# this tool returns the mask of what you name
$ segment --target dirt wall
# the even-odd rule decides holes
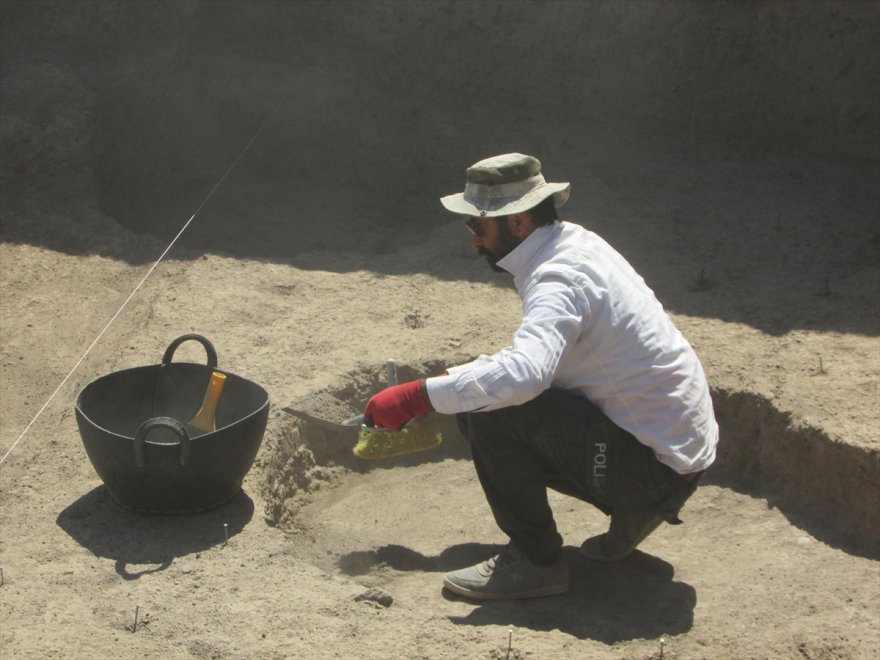
[[[589,185],[619,187],[659,183],[658,158],[684,157],[697,169],[719,152],[758,161],[782,155],[876,164],[880,153],[877,101],[880,5],[872,2],[410,2],[144,2],[4,3],[2,35],[4,187],[18,191],[73,190],[88,186],[101,210],[130,230],[170,239],[273,110],[277,110],[253,150],[213,201],[211,235],[182,241],[195,249],[276,258],[314,249],[385,250],[392,235],[397,243],[419,240],[425,224],[442,215],[436,192],[458,190],[464,164],[496,151],[515,149],[554,156],[547,168]],[[68,228],[58,240],[33,228],[6,225],[10,239],[54,242],[73,251],[102,249]],[[332,233],[341,221],[326,214],[329,197],[337,214],[359,219],[351,231]],[[260,232],[242,237],[241,218],[261,210]],[[575,197],[575,211],[594,211],[587,199]],[[84,213],[72,213],[74,222],[95,225]]]

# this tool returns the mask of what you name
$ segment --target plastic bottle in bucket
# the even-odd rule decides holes
[[[213,372],[201,407],[194,417],[186,425],[204,433],[209,433],[216,430],[216,411],[219,399],[226,381],[226,376],[218,372]]]

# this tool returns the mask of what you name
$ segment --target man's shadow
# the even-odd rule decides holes
[[[176,515],[147,515],[126,510],[113,501],[105,486],[99,486],[76,501],[61,512],[55,522],[82,546],[98,556],[115,560],[117,573],[126,580],[138,579],[143,575],[168,569],[175,558],[225,544],[228,539],[239,533],[252,518],[254,510],[253,501],[241,491],[223,505],[201,513]]]
[[[675,579],[672,565],[656,557],[637,551],[627,559],[613,564],[588,560],[580,555],[576,548],[567,547],[562,550],[570,565],[570,590],[562,595],[544,598],[509,601],[475,601],[458,596],[444,589],[444,598],[472,602],[478,606],[466,615],[448,617],[453,623],[467,625],[509,625],[541,631],[559,630],[582,639],[590,639],[609,644],[635,639],[680,634],[691,630],[697,597],[694,587]],[[341,570],[350,575],[364,574],[378,564],[402,571],[446,572],[472,565],[500,552],[501,546],[471,543],[448,547],[438,556],[428,557],[403,546],[384,546],[374,551],[354,552],[339,558],[338,565]]]

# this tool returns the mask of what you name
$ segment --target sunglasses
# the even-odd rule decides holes
[[[465,223],[466,229],[473,235],[479,238],[483,238],[487,227],[488,221],[495,218],[480,218],[470,217]]]

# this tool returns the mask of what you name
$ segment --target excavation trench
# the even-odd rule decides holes
[[[109,319],[116,319],[64,390],[108,371],[155,362],[169,341],[187,331],[215,340],[222,365],[267,387],[276,410],[241,499],[200,516],[198,524],[128,516],[111,502],[81,450],[61,393],[4,464],[2,645],[11,657],[58,655],[245,657],[420,657],[484,658],[513,629],[515,657],[655,657],[659,638],[676,657],[877,657],[878,461],[876,387],[878,204],[878,3],[508,2],[187,2],[3,2],[0,26],[3,337],[3,428],[18,434]],[[549,495],[573,570],[569,595],[529,606],[477,607],[445,602],[436,573],[480,561],[503,542],[452,419],[438,417],[445,442],[433,451],[368,463],[353,457],[354,435],[335,435],[279,412],[282,404],[320,387],[359,408],[381,384],[384,352],[457,359],[508,340],[519,305],[508,278],[491,274],[438,198],[462,190],[467,164],[509,150],[539,156],[548,180],[573,183],[563,214],[607,239],[645,278],[703,358],[714,392],[722,436],[718,462],[682,513],[684,525],[659,528],[625,566],[585,565],[575,548],[608,525],[602,513],[569,497]],[[375,611],[351,600],[364,581],[387,587],[396,607]],[[153,623],[121,636],[120,608],[139,606]],[[440,359],[400,368],[400,379],[439,372]],[[264,508],[288,536],[267,528],[253,511]],[[359,359],[375,366],[325,381]],[[113,315],[147,272],[153,273],[118,317]],[[194,216],[154,273],[148,268]]]
[[[263,487],[271,519],[286,531],[308,531],[313,541],[315,562],[350,575],[363,575],[389,568],[401,570],[442,570],[469,556],[477,543],[501,544],[505,540],[495,527],[473,470],[468,444],[458,430],[454,418],[432,413],[430,420],[444,435],[441,447],[391,459],[363,461],[352,454],[358,431],[335,432],[304,420],[288,419],[279,436],[268,447]],[[880,529],[877,509],[864,495],[880,477],[880,462],[876,453],[832,440],[818,429],[796,424],[787,413],[777,410],[770,401],[752,393],[715,390],[713,396],[721,431],[718,459],[702,483],[764,501],[768,510],[776,508],[794,525],[819,541],[852,554],[876,558]],[[550,500],[567,544],[579,544],[586,520],[594,529],[606,525],[603,514],[585,504],[552,492]],[[381,373],[371,374],[351,374],[348,387],[315,392],[315,396],[333,396],[359,409],[382,384]],[[403,368],[405,378],[435,372],[434,364]],[[432,512],[438,512],[437,519],[449,519],[450,510],[455,512],[453,527],[432,524]],[[687,523],[687,505],[682,515]]]

